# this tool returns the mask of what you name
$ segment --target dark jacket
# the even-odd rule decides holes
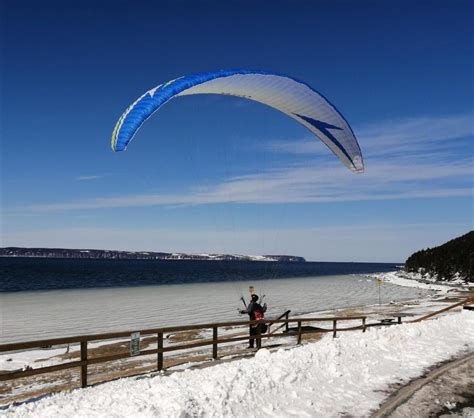
[[[249,315],[250,320],[255,320],[255,312],[262,312],[262,313],[266,312],[267,308],[266,304],[265,303],[263,307],[257,302],[255,302],[251,301],[248,305],[246,310],[242,310],[241,313],[245,314],[245,313]]]

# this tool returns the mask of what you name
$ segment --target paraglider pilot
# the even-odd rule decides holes
[[[260,320],[264,318],[264,314],[267,309],[266,302],[262,307],[258,302],[259,297],[255,294],[251,294],[251,301],[248,305],[246,309],[239,312],[242,314],[248,314],[251,321],[256,320]],[[249,330],[250,337],[249,342],[249,348],[254,348],[254,340],[256,339],[257,350],[261,348],[261,338],[255,338],[254,336],[265,333],[267,329],[266,324],[253,324],[255,325],[250,325]]]

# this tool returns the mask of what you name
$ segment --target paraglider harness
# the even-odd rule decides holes
[[[266,310],[266,304],[264,304],[264,307],[257,302],[252,299],[252,300],[248,306],[247,305],[244,298],[242,296],[241,299],[246,309],[239,312],[242,314],[248,314],[251,320],[260,320],[264,319],[264,313]],[[260,327],[260,333],[264,334],[267,332],[268,326],[265,324],[260,324],[252,324],[250,327],[254,329]],[[265,295],[264,294],[261,299],[262,302]]]

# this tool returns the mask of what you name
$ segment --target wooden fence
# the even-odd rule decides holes
[[[134,357],[156,355],[156,371],[163,370],[164,353],[174,351],[208,346],[212,346],[212,359],[218,359],[218,345],[249,340],[249,335],[233,337],[219,337],[219,329],[232,327],[265,324],[270,328],[272,324],[281,324],[272,332],[254,335],[256,339],[266,339],[288,337],[297,337],[297,343],[301,344],[302,334],[325,333],[331,332],[335,338],[338,331],[360,330],[366,331],[366,316],[342,317],[307,318],[288,319],[289,312],[285,312],[286,319],[229,322],[192,325],[109,333],[50,339],[0,345],[0,352],[9,352],[71,344],[80,344],[80,359],[46,367],[17,371],[8,372],[0,375],[0,381],[5,381],[74,368],[80,368],[80,375],[81,387],[88,387],[88,366],[132,357],[130,351],[116,354],[91,358],[88,355],[88,343],[94,341],[113,340],[131,336],[132,332],[139,332],[141,337],[147,335],[156,335],[157,348],[140,351]],[[163,341],[164,335],[177,332],[199,330],[212,329],[212,339],[205,339],[201,341],[164,347]],[[329,328],[313,328],[301,325],[316,322],[330,322],[333,326]],[[342,328],[338,328],[337,324],[343,321],[361,321],[361,325]],[[287,328],[281,332],[276,332],[283,326]],[[290,328],[290,324],[295,324],[295,328]]]
[[[423,321],[431,318],[440,314],[448,311],[452,309],[463,305],[467,305],[474,302],[474,297],[468,297],[462,301],[432,313],[426,315],[416,319],[408,322],[414,323]]]
[[[264,334],[258,334],[253,338],[260,339],[266,339],[286,337],[297,337],[297,343],[301,344],[302,334],[332,333],[336,338],[337,332],[359,330],[365,332],[368,326],[395,325],[395,322],[383,322],[371,324],[366,324],[366,316],[305,318],[289,319],[289,310],[277,319],[272,320],[266,319],[258,321],[245,321],[203,324],[138,330],[60,338],[0,345],[0,352],[11,352],[69,344],[80,344],[80,359],[46,367],[17,371],[7,372],[0,375],[0,381],[6,381],[68,369],[80,368],[80,375],[81,387],[88,387],[88,366],[108,362],[139,356],[156,355],[156,370],[161,371],[164,367],[164,353],[208,346],[212,346],[212,356],[214,360],[218,359],[218,345],[249,340],[249,335],[241,336],[219,337],[219,329],[224,328],[264,324],[268,325],[268,332]],[[133,357],[129,351],[111,355],[89,358],[88,343],[94,341],[114,340],[126,337],[130,338],[133,332],[139,332],[141,337],[147,335],[156,335],[157,348],[140,351]],[[178,332],[199,330],[208,329],[212,330],[212,339],[205,339],[195,342],[164,347],[163,341],[164,335]],[[417,322],[425,320],[462,305],[473,302],[474,298],[470,297],[460,302],[409,322]],[[316,328],[301,325],[316,322],[329,322],[333,326],[328,328]],[[361,321],[361,325],[342,328],[337,328],[337,324],[343,321]],[[393,316],[398,318],[397,324],[401,324],[401,317],[394,313]],[[272,331],[270,329],[275,323],[280,325]],[[278,332],[282,327],[286,327],[284,331]],[[290,324],[295,324],[295,328],[290,328]]]

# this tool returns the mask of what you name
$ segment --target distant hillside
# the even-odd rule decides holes
[[[421,268],[423,273],[427,273],[437,276],[438,280],[449,280],[454,278],[457,272],[460,277],[469,282],[474,282],[474,230],[464,235],[437,247],[419,251],[411,255],[407,260],[405,264],[405,270],[412,272],[418,272]]]
[[[86,249],[41,248],[5,247],[7,248],[0,248],[0,257],[29,257],[52,258],[110,259],[132,259],[155,260],[216,260],[245,261],[266,261],[289,262],[305,262],[306,260],[302,257],[286,255],[269,255],[255,256],[239,255],[217,254],[192,254],[176,253],[154,252],[139,252],[108,250]]]

